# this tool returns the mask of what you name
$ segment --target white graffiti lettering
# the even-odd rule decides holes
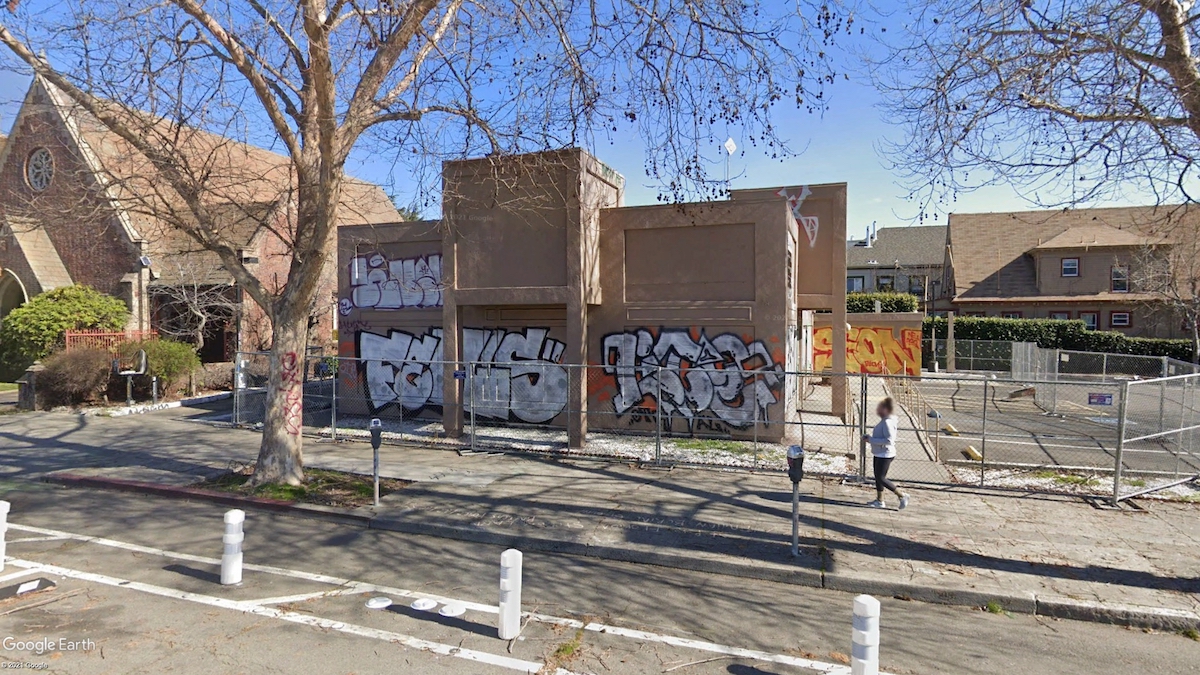
[[[368,309],[389,310],[408,308],[435,308],[443,306],[442,255],[438,254],[389,260],[382,254],[376,253],[369,256],[356,257],[351,261],[349,273],[351,290],[350,297],[339,300],[339,310],[342,315],[348,315],[355,307]]]
[[[662,329],[656,339],[648,329],[612,334],[604,337],[602,355],[605,372],[616,379],[617,390],[613,400],[617,414],[624,414],[648,398],[655,400],[665,414],[686,418],[690,430],[696,420],[712,415],[735,428],[751,427],[755,420],[767,421],[768,406],[778,401],[777,393],[783,385],[782,367],[774,362],[764,343],[760,340],[747,344],[740,336],[728,333],[709,338],[701,331],[698,339],[693,339],[687,329]]]
[[[471,371],[463,403],[467,410],[484,417],[533,423],[549,422],[562,413],[567,403],[568,380],[566,369],[560,365],[565,346],[563,342],[549,337],[549,329],[528,328],[519,333],[496,329],[464,328],[463,333],[463,357]],[[432,328],[421,337],[402,331],[392,330],[387,337],[367,332],[359,333],[359,356],[365,363],[367,394],[374,410],[396,402],[406,411],[415,412],[427,407],[442,407],[443,360],[441,328]]]
[[[812,194],[809,186],[801,186],[800,193],[790,195],[785,187],[775,193],[787,200],[794,217],[804,230],[811,248],[815,247],[816,242],[819,232],[819,220],[817,216],[807,216],[801,215],[801,208],[805,201]]]

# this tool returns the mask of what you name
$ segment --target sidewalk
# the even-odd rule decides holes
[[[456,451],[387,446],[381,451],[384,475],[416,482],[384,499],[379,510],[363,509],[371,527],[515,546],[528,552],[551,551],[670,566],[918,600],[977,606],[995,602],[1010,611],[1175,628],[1200,625],[1199,506],[1178,503],[1140,502],[1144,510],[1102,511],[1072,497],[943,489],[916,489],[906,512],[867,510],[861,505],[874,497],[871,489],[809,479],[801,484],[801,557],[790,557],[790,484],[783,475],[676,469],[647,469],[619,463],[494,454],[459,455]],[[252,462],[258,449],[256,434],[186,420],[186,410],[123,418],[85,418],[70,414],[36,413],[0,417],[0,478],[37,480],[58,471],[180,486],[222,470],[232,461]],[[335,444],[306,438],[307,466],[369,473],[371,450],[366,443]]]

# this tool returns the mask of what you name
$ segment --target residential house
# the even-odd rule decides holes
[[[869,231],[865,239],[849,241],[847,251],[847,291],[898,291],[916,295],[921,301],[921,308],[925,309],[940,294],[945,256],[946,226],[914,226],[886,228]]]
[[[157,172],[146,157],[38,77],[32,82],[0,155],[0,317],[39,293],[61,286],[82,283],[124,300],[131,310],[129,330],[154,330],[168,315],[180,313],[171,290],[184,286],[226,288],[235,307],[240,296],[232,277],[217,257],[168,221],[167,213],[185,219],[191,216],[181,197]],[[228,189],[206,191],[204,206],[217,214],[218,231],[240,254],[254,274],[273,292],[286,282],[290,259],[285,238],[294,228],[293,178],[287,157],[200,130],[150,120],[178,139],[180,151],[197,165],[206,167]],[[267,347],[271,341],[262,312],[247,298],[239,317],[213,323],[202,358],[225,361],[237,343],[251,349]],[[395,222],[401,218],[380,187],[350,178],[344,185],[340,224]],[[335,321],[336,272],[330,262],[311,321],[314,343],[331,344]]]
[[[1176,206],[1081,209],[950,215],[946,259],[946,288],[950,290],[952,306],[962,315],[1014,318],[1080,319],[1093,329],[1119,331],[1132,336],[1161,337],[1184,337],[1182,322],[1151,295],[1137,291],[1135,264],[1154,246],[1169,246],[1171,242],[1158,232],[1171,231],[1180,223],[1195,228],[1196,212]]]

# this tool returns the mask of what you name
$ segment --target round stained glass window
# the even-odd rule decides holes
[[[49,150],[43,147],[35,149],[29,156],[26,162],[26,179],[29,186],[38,192],[44,190],[49,186],[53,176],[53,157]]]

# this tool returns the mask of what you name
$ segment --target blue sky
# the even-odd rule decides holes
[[[880,98],[873,86],[862,78],[836,82],[829,90],[828,109],[820,116],[782,106],[777,110],[779,128],[787,130],[793,149],[804,149],[800,155],[779,162],[735,136],[739,149],[730,160],[731,187],[736,189],[779,185],[842,182],[848,183],[848,235],[857,238],[875,221],[880,228],[915,224],[920,205],[906,199],[906,191],[900,187],[878,148],[882,140],[898,139],[901,129],[886,123],[878,106]],[[644,174],[642,144],[634,132],[614,142],[601,141],[590,151],[627,177],[627,205],[654,204],[658,191]],[[1012,187],[998,185],[960,196],[945,208],[958,212],[1006,211],[1033,208]],[[353,157],[349,169],[356,176],[379,183],[402,195],[415,189],[404,175],[405,168],[394,170],[393,164],[365,151]],[[0,130],[9,131],[30,77],[0,69]],[[725,138],[718,138],[704,152],[714,157],[724,152],[720,147]],[[944,224],[943,216],[924,224]],[[722,175],[724,171],[717,167],[714,175]]]

